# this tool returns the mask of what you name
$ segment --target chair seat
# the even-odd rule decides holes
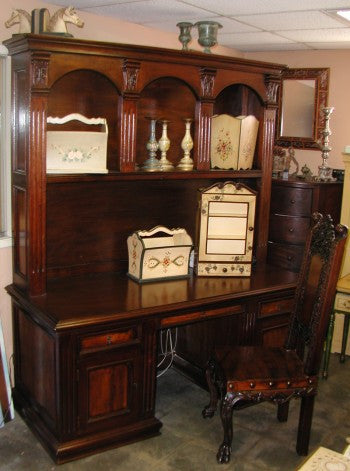
[[[308,387],[316,383],[317,379],[304,374],[304,369],[303,364],[295,351],[283,349],[279,347],[273,348],[254,346],[248,346],[236,347],[216,347],[214,359],[216,365],[221,371],[223,378],[226,383],[227,392],[247,390],[253,391],[262,390],[291,389]]]

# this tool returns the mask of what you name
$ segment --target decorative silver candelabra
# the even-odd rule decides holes
[[[322,155],[322,165],[318,166],[319,171],[316,179],[320,181],[325,181],[332,180],[331,172],[331,168],[327,165],[329,154],[332,148],[329,145],[329,136],[332,134],[329,125],[330,116],[335,108],[333,107],[323,107],[322,112],[324,113],[325,121],[325,128],[321,133],[323,137],[323,142],[321,147]]]

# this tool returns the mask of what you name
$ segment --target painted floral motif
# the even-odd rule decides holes
[[[146,262],[145,260],[145,264],[149,269],[153,269],[162,264],[163,270],[166,273],[170,265],[173,264],[179,267],[183,265],[185,261],[185,257],[182,255],[175,257],[172,261],[171,256],[171,252],[167,251],[162,259],[159,259],[155,257],[150,257]]]
[[[233,146],[228,131],[225,131],[223,128],[219,130],[218,135],[217,143],[215,148],[218,155],[222,161],[223,161],[227,160],[230,155],[232,155],[233,150]]]
[[[75,163],[81,163],[85,162],[93,156],[93,153],[97,152],[101,148],[98,146],[91,147],[85,151],[83,148],[72,147],[74,148],[69,148],[65,150],[58,146],[52,144],[52,148],[58,151],[58,152],[62,157],[62,162]]]

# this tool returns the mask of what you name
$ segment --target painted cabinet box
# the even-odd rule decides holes
[[[206,189],[200,191],[199,216],[199,227],[198,260],[196,266],[197,276],[247,276],[251,274],[256,197],[256,192],[239,183],[226,182],[222,184],[216,184]]]

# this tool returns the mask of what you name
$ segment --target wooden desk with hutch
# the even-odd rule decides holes
[[[273,146],[277,103],[275,99],[283,66],[234,58],[153,48],[78,40],[51,36],[17,35],[5,42],[12,57],[13,103],[13,156],[12,173],[14,252],[13,284],[7,288],[12,298],[14,318],[15,380],[14,397],[18,408],[54,458],[59,463],[158,433],[161,425],[154,415],[155,405],[157,339],[159,329],[180,326],[177,364],[200,383],[203,378],[203,368],[211,346],[222,339],[234,343],[280,343],[287,325],[296,281],[294,273],[266,265]],[[127,278],[127,236],[137,229],[148,229],[160,224],[170,227],[184,227],[194,239],[196,233],[197,189],[228,180],[240,181],[258,192],[254,252],[256,266],[250,278],[210,278],[200,277],[140,285]],[[46,175],[46,136],[48,116],[64,116],[70,113],[79,113],[89,117],[105,117],[108,123],[107,174]],[[260,123],[253,169],[244,171],[210,170],[210,117],[216,113],[254,114]],[[184,132],[184,118],[193,118],[194,171],[144,172],[138,170],[147,157],[145,147],[149,134],[148,116],[169,119],[170,150],[167,157],[176,165],[181,157],[180,145]]]

